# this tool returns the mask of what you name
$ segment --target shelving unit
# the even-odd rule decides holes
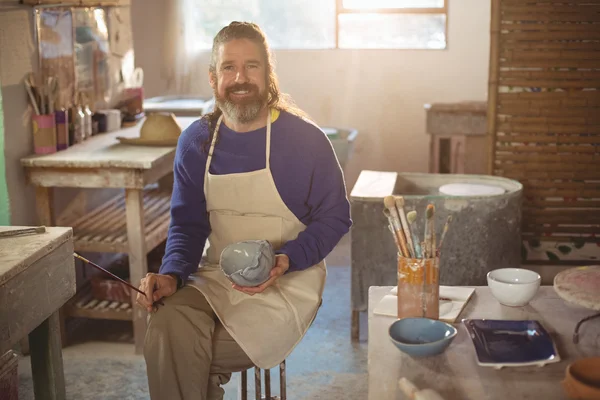
[[[68,225],[73,227],[76,251],[120,253],[127,253],[129,249],[127,237],[127,230],[125,208],[125,198],[124,193],[115,197],[87,214],[67,223]],[[148,252],[152,250],[166,238],[170,220],[170,193],[162,191],[156,187],[151,187],[144,190],[143,195],[143,205],[146,247]]]
[[[91,287],[88,283],[71,299],[65,305],[63,309],[66,316],[73,317],[100,319],[129,321],[133,321],[133,314],[131,304],[125,302],[121,302],[95,299],[92,294]]]

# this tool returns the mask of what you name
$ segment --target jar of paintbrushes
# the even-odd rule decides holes
[[[385,196],[384,201],[384,213],[388,220],[390,230],[398,247],[397,266],[398,288],[397,292],[398,302],[398,318],[417,317],[422,317],[439,320],[439,249],[436,238],[434,220],[435,208],[432,204],[428,205],[425,211],[425,227],[423,241],[416,234],[417,211],[411,211],[406,214],[404,208],[404,199],[400,196]],[[450,217],[442,234],[442,241],[450,222]]]

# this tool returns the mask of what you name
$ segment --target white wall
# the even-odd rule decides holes
[[[348,187],[352,187],[362,169],[393,170],[411,172],[427,172],[429,141],[425,131],[424,103],[472,100],[486,100],[489,52],[490,0],[449,0],[448,33],[448,50],[284,50],[276,51],[277,70],[282,90],[286,92],[321,125],[357,128],[360,132],[353,158],[349,161],[345,171]],[[136,64],[145,69],[145,92],[147,97],[172,93],[169,83],[161,74],[160,57],[163,47],[163,28],[159,16],[165,13],[165,3],[158,0],[134,0],[132,13]],[[198,95],[211,96],[205,73],[198,78],[202,81]],[[208,67],[208,54],[200,60]]]

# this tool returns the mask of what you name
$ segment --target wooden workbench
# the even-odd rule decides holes
[[[76,288],[73,252],[73,234],[71,228],[59,227],[51,227],[45,233],[6,238],[0,238],[0,356],[8,351],[25,336],[29,335],[32,374],[34,382],[34,391],[36,399],[65,399],[65,391],[58,310],[75,294]],[[24,227],[3,227],[0,231],[19,229]]]
[[[526,307],[509,307],[501,305],[492,295],[488,287],[478,286],[454,325],[458,330],[458,335],[444,353],[426,358],[413,358],[399,351],[390,340],[388,332],[389,326],[397,319],[373,314],[373,310],[384,296],[390,292],[392,286],[370,287],[369,294],[368,400],[397,400],[405,399],[398,388],[398,381],[402,376],[411,381],[420,389],[430,388],[438,392],[445,399],[480,400],[530,399],[561,400],[566,398],[560,382],[565,376],[566,367],[576,359],[600,356],[600,325],[591,322],[581,327],[579,344],[573,344],[573,330],[579,320],[591,314],[585,308],[572,306],[561,299],[551,286],[542,286],[532,301]],[[478,367],[474,346],[466,329],[460,321],[467,318],[513,320],[537,320],[544,326],[555,342],[561,361],[540,367],[509,367],[498,370],[491,367]]]
[[[54,187],[83,188],[123,188],[123,193],[92,210],[88,214],[60,224],[73,227],[75,251],[86,252],[128,253],[130,281],[136,287],[147,272],[147,254],[166,239],[170,218],[170,192],[149,185],[172,173],[176,146],[155,147],[126,145],[119,142],[116,137],[138,137],[143,120],[135,126],[110,133],[100,134],[60,152],[48,155],[32,155],[21,160],[29,182],[36,187],[37,212],[41,225],[51,226],[55,224],[52,191]],[[131,307],[127,304],[112,304],[94,301],[89,292],[80,292],[65,308],[65,317],[69,316],[133,321],[136,354],[142,353],[146,322],[146,312],[138,307]],[[198,118],[182,117],[176,119],[183,130]],[[135,292],[131,291],[134,305]]]

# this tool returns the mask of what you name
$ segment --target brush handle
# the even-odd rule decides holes
[[[423,256],[421,247],[418,240],[417,235],[416,235],[413,230],[412,235],[412,240],[414,245],[415,257],[416,258],[422,258]]]
[[[413,243],[412,237],[410,231],[408,222],[405,215],[403,207],[397,210],[398,215],[399,214],[404,234],[406,238],[407,243],[407,247],[410,253],[410,257],[415,259],[416,255],[415,250]]]
[[[388,209],[390,213],[392,223],[401,248],[402,253],[404,257],[411,257],[411,253],[409,251],[407,244],[407,240],[402,227],[398,214],[396,207],[395,206],[391,209]]]
[[[436,249],[436,237],[434,221],[433,215],[432,217],[428,222],[430,235],[431,235],[429,246],[429,253],[432,258],[435,255]]]
[[[423,247],[424,257],[428,259],[431,255],[431,241],[432,237],[431,232],[431,225],[430,227],[429,219],[426,219],[425,223],[424,238],[424,243]]]
[[[450,222],[452,221],[452,215],[448,216],[446,223],[445,223],[443,231],[441,237],[440,242],[437,248],[436,254],[439,254],[441,251],[442,245],[449,229]]]

